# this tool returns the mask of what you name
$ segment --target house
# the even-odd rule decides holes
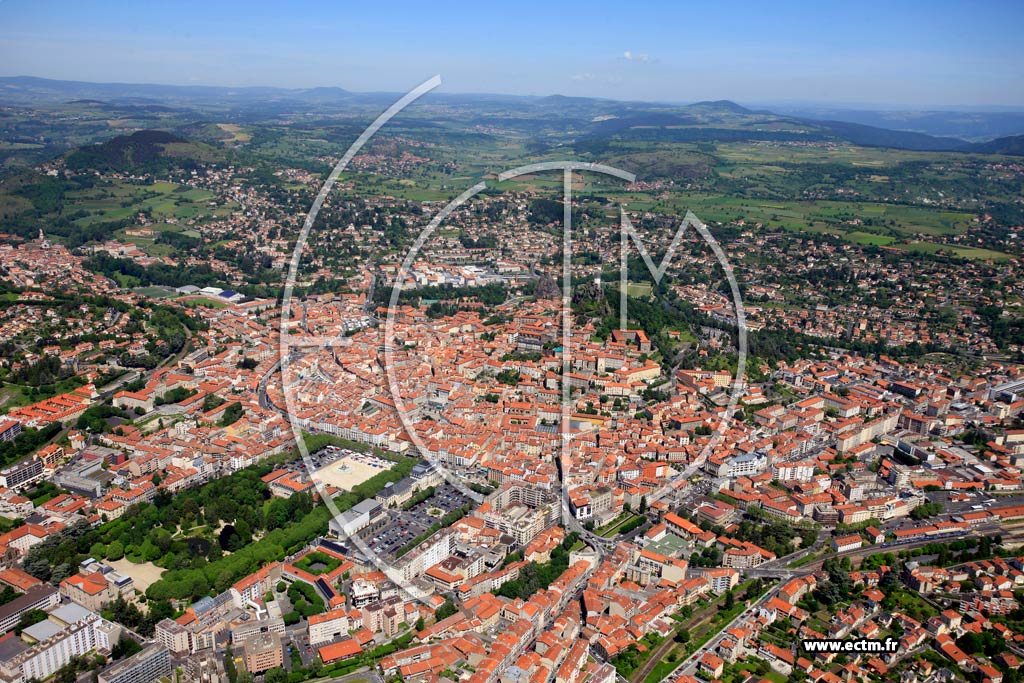
[[[846,536],[833,538],[831,542],[833,549],[838,553],[854,550],[861,548],[863,544],[863,540],[859,534],[855,534]]]
[[[95,611],[99,611],[119,597],[130,597],[134,591],[134,585],[132,577],[118,574],[112,570],[106,573],[98,569],[75,574],[60,582],[59,589],[61,594],[88,609]]]
[[[698,662],[698,672],[707,678],[714,680],[720,678],[724,671],[724,660],[711,652],[706,652]]]

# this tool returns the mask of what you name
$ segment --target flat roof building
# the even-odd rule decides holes
[[[172,671],[170,653],[164,645],[155,643],[147,646],[142,650],[134,655],[115,664],[99,674],[99,683],[150,683],[159,678],[170,675]]]
[[[244,649],[246,669],[251,673],[259,673],[283,665],[283,650],[280,636],[273,632],[266,632],[256,637],[245,640]]]

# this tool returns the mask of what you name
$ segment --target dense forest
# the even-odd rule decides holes
[[[127,136],[119,136],[105,142],[79,148],[67,155],[66,161],[68,168],[76,171],[87,170],[95,170],[103,172],[141,172],[154,173],[167,172],[171,167],[190,168],[198,166],[196,160],[186,157],[174,157],[167,154],[167,144],[196,145],[171,133],[155,130],[142,130]]]

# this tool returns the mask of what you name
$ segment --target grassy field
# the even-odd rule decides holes
[[[595,533],[600,536],[606,538],[610,538],[617,534],[619,529],[639,516],[628,512],[621,515],[607,525],[595,529]]]
[[[881,147],[863,147],[848,143],[827,143],[812,145],[797,144],[775,141],[743,141],[739,142],[721,142],[716,144],[714,153],[716,157],[735,164],[765,165],[780,162],[822,164],[844,164],[871,169],[879,169],[876,180],[887,180],[884,169],[908,162],[934,162],[938,154],[948,159],[969,161],[980,160],[990,160],[997,157],[963,153],[942,153],[915,151]]]
[[[12,216],[31,209],[33,205],[28,199],[12,194],[0,192],[0,218]]]
[[[688,329],[676,330],[675,331],[679,332],[679,336],[678,341],[681,343],[689,343],[694,344],[698,342],[696,335],[691,330],[687,328]]]
[[[244,143],[248,142],[252,139],[252,135],[240,126],[235,124],[230,124],[220,123],[216,125],[223,131],[233,136],[225,141],[229,143]]]
[[[648,297],[653,293],[653,284],[646,282],[629,282],[627,286],[627,295],[631,297],[635,297],[639,298]]]
[[[957,257],[978,260],[1006,261],[1012,257],[1004,253],[983,248],[946,244],[949,238],[966,233],[975,217],[970,213],[923,206],[869,202],[772,200],[698,193],[687,193],[656,201],[647,199],[646,194],[622,193],[613,197],[636,210],[672,211],[682,214],[689,209],[703,221],[728,223],[741,221],[754,230],[758,223],[763,231],[785,231],[833,235],[851,243],[863,246],[890,247],[912,252],[927,253],[946,252]],[[630,296],[643,296],[632,282]]]
[[[14,150],[35,149],[39,149],[45,146],[41,144],[13,142],[7,141],[0,141],[0,150]]]
[[[176,297],[177,293],[158,286],[151,286],[149,287],[140,287],[133,290],[136,293],[150,298],[163,299]]]
[[[607,158],[649,180],[660,175],[676,181],[678,189],[659,188],[639,190],[597,180],[589,173],[587,189],[631,210],[684,215],[688,209],[706,223],[741,223],[751,230],[798,232],[834,236],[860,246],[894,247],[912,252],[946,251],[958,258],[1004,260],[1009,257],[999,251],[951,244],[952,237],[966,234],[975,225],[976,211],[953,207],[966,206],[984,165],[993,158],[967,154],[922,152],[858,146],[844,143],[796,144],[748,141],[732,143],[694,144],[663,143],[658,150],[643,143],[613,142],[607,151]],[[992,174],[992,197],[1011,202],[1018,194],[1016,186]],[[513,181],[517,189],[553,189],[558,178],[543,178],[539,175]],[[681,179],[701,179],[685,189]]]
[[[677,654],[673,659],[664,659],[656,665],[652,671],[644,678],[644,683],[657,683],[662,680],[676,668],[680,662]]]
[[[930,253],[947,252],[961,258],[976,260],[1006,261],[1013,257],[1004,253],[987,249],[928,242],[912,242],[905,244],[894,244],[893,247],[905,251],[923,253]]]
[[[971,213],[948,211],[926,207],[869,202],[771,200],[698,193],[686,193],[660,203],[681,213],[691,209],[702,221],[761,223],[771,229],[805,230],[810,229],[820,232],[829,232],[848,238],[852,235],[863,239],[864,234],[886,234],[896,237],[907,237],[915,235],[933,235],[937,236],[963,234],[974,218]],[[628,193],[620,196],[634,208],[638,206]],[[871,226],[870,233],[857,221]]]
[[[894,236],[882,235],[860,231],[854,231],[843,236],[849,241],[861,245],[888,246],[897,240]]]
[[[202,307],[218,309],[225,308],[231,305],[227,302],[222,300],[217,300],[206,297],[191,297],[181,302],[185,307]]]
[[[97,222],[121,220],[146,210],[156,220],[177,219],[181,221],[209,219],[228,215],[238,206],[230,202],[224,205],[210,206],[216,195],[208,191],[182,186],[169,182],[160,181],[145,185],[132,184],[124,181],[113,181],[91,188],[68,193],[67,205],[76,211],[83,210],[90,214],[76,220],[80,224],[85,225]]]

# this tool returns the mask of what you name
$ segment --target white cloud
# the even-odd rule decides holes
[[[626,50],[623,54],[623,58],[628,61],[641,62],[647,62],[650,58],[648,54],[636,54],[629,50]]]

